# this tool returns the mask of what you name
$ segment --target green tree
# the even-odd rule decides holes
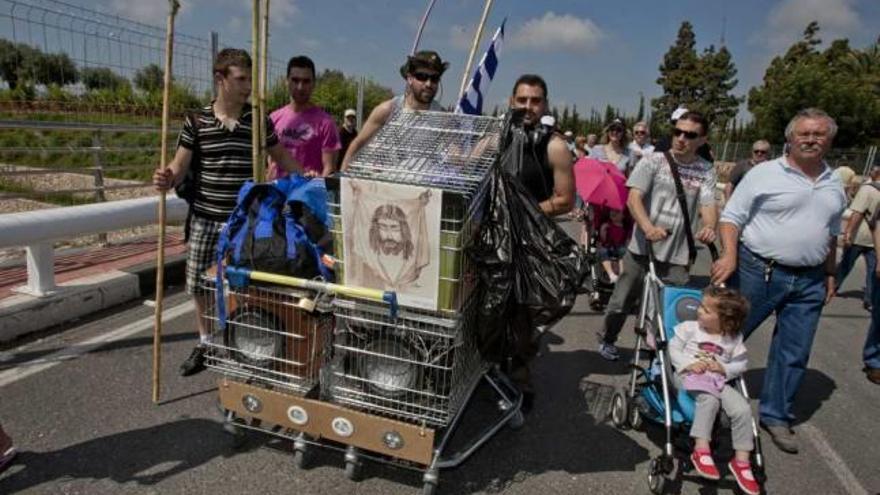
[[[752,88],[748,97],[748,109],[753,114],[756,134],[777,142],[782,141],[785,125],[796,112],[806,107],[817,107],[826,111],[838,122],[839,130],[834,145],[844,147],[864,145],[877,139],[876,131],[880,126],[880,61],[877,55],[878,43],[863,50],[852,49],[846,39],[834,40],[824,51],[820,51],[819,29],[817,23],[811,23],[804,32],[803,39],[791,46],[785,55],[774,58],[766,70],[762,85]]]
[[[645,102],[644,95],[640,92],[639,104],[637,114],[635,119],[637,123],[645,119]]]
[[[150,64],[141,68],[136,71],[133,80],[134,83],[137,88],[145,92],[150,93],[162,91],[164,84],[164,70],[155,64]]]
[[[65,54],[44,54],[39,50],[23,43],[13,43],[4,39],[0,39],[0,75],[7,83],[11,89],[16,89],[21,83],[50,85],[51,84],[64,85],[78,81],[78,72],[72,60]]]
[[[115,73],[110,68],[83,68],[80,72],[81,79],[85,87],[90,90],[103,89],[108,89],[115,90],[126,87],[130,87],[129,81],[125,78]]]
[[[660,76],[656,82],[663,90],[663,95],[652,100],[654,128],[661,132],[667,126],[672,113],[679,105],[703,113],[709,122],[723,128],[736,113],[742,99],[730,94],[738,82],[736,78],[737,71],[729,51],[724,46],[717,50],[711,45],[698,55],[696,49],[696,40],[691,24],[683,21],[675,42],[664,56],[663,62],[659,68]]]
[[[570,116],[567,104],[563,109],[561,117],[561,122],[558,123],[560,128],[564,130],[569,130],[571,127]]]
[[[34,82],[46,85],[55,84],[61,86],[79,81],[79,73],[74,63],[66,53],[55,53],[51,54],[40,54],[35,60],[36,64]]]

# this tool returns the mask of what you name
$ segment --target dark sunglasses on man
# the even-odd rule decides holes
[[[686,131],[677,127],[673,129],[673,134],[676,138],[683,135],[686,139],[690,140],[694,140],[700,137],[699,133],[691,131]]]
[[[752,153],[756,155],[761,155],[766,156],[769,154],[769,150],[759,149],[754,149],[753,148]]]
[[[411,75],[420,82],[425,82],[429,80],[436,84],[440,82],[441,78],[441,74],[430,74],[422,72],[415,72]]]

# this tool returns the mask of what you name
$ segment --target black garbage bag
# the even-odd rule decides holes
[[[523,147],[529,144],[530,137],[520,127],[508,125],[504,134],[503,151],[490,177],[487,210],[478,238],[467,252],[476,265],[480,286],[480,322],[477,326],[478,345],[485,358],[498,361],[510,355],[516,349],[532,347],[535,331],[555,324],[572,309],[578,290],[590,272],[584,250],[552,219],[546,216],[533,198],[511,172],[520,165]]]

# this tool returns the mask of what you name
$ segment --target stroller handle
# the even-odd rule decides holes
[[[648,258],[649,262],[655,262],[656,260],[653,250],[653,241],[645,239],[646,243],[646,255]],[[719,252],[717,247],[714,242],[707,244],[711,259],[713,263],[719,259]],[[671,232],[668,228],[666,233],[671,234]]]

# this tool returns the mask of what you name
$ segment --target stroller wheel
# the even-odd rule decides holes
[[[627,397],[623,390],[617,390],[612,397],[610,416],[612,424],[619,429],[626,429],[629,425],[628,423],[629,409]]]
[[[654,495],[659,495],[664,493],[667,479],[666,476],[659,467],[659,462],[657,458],[651,460],[649,465],[648,482],[649,489]]]
[[[628,422],[630,427],[635,430],[640,430],[643,425],[643,420],[638,402],[636,401],[630,401],[628,409]]]

